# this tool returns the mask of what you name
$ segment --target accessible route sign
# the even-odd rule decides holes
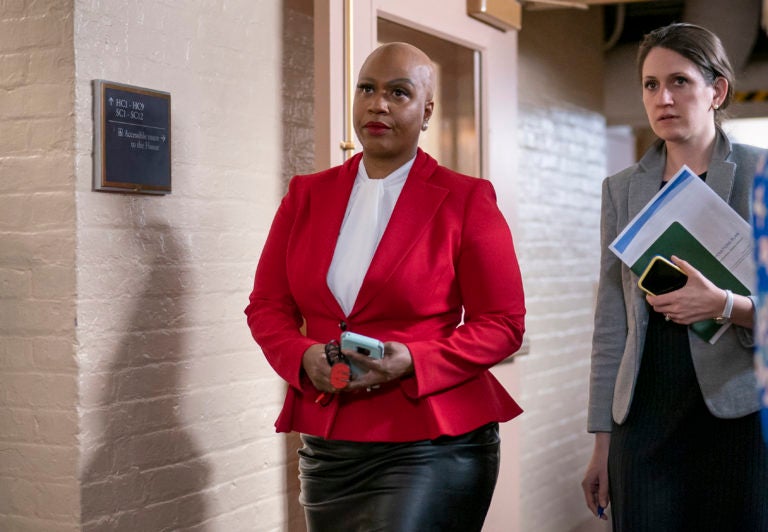
[[[101,80],[94,80],[95,105],[94,144],[94,190],[156,194],[166,194],[171,192],[171,93]]]

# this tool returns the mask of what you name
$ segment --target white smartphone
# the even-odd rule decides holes
[[[384,345],[380,340],[348,331],[341,333],[341,342],[340,346],[342,350],[347,350],[356,352],[377,359],[383,358],[384,350]],[[363,369],[358,367],[350,361],[350,368],[353,376],[358,376],[366,372]]]

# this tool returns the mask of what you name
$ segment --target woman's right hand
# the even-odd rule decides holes
[[[384,356],[380,360],[347,350],[342,352],[361,369],[365,372],[350,382],[345,391],[353,391],[372,388],[380,385],[412,374],[414,370],[412,356],[407,346],[399,342],[387,341],[384,345]]]
[[[338,391],[330,384],[330,366],[325,355],[325,344],[313,344],[304,352],[302,360],[302,367],[316,388],[322,392],[333,392]]]
[[[588,465],[582,485],[587,505],[594,515],[599,517],[604,520],[607,520],[607,515],[598,513],[598,506],[604,510],[610,504],[608,478],[608,454],[610,443],[610,432],[601,432],[595,434],[595,442],[592,457]]]

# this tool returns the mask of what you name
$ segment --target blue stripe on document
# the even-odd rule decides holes
[[[633,223],[616,243],[614,247],[618,252],[623,253],[637,234],[653,215],[662,207],[683,190],[683,187],[694,174],[684,168],[683,173],[669,183],[662,189],[661,193],[642,215],[637,219]]]

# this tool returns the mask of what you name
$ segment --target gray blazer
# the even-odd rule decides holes
[[[638,277],[608,249],[610,243],[659,190],[666,158],[665,144],[659,140],[638,163],[604,180],[602,194],[601,239],[601,264],[592,352],[588,428],[589,432],[611,432],[613,419],[621,425],[628,415],[639,370],[649,316],[649,309],[644,294],[637,286]],[[753,359],[751,330],[733,326],[712,346],[688,330],[694,368],[705,402],[714,416],[733,419],[760,409]],[[745,219],[751,221],[750,199],[753,179],[759,158],[766,150],[730,142],[718,127],[713,155],[707,172],[706,183]]]

